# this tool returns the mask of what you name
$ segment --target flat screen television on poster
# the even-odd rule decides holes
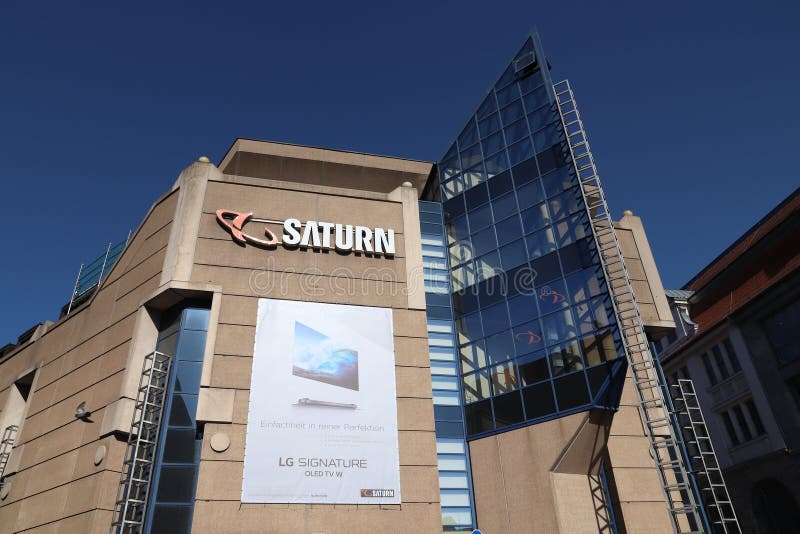
[[[345,346],[337,341],[295,320],[294,335],[294,346],[293,375],[357,391],[359,390],[358,362],[358,352]]]

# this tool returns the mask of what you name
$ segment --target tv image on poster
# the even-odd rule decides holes
[[[358,352],[298,321],[295,321],[294,332],[294,355],[292,371],[293,375],[357,391],[359,390],[358,358]]]

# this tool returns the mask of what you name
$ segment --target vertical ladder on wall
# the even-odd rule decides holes
[[[711,529],[716,534],[741,534],[741,529],[737,518],[710,438],[702,411],[696,395],[693,382],[689,379],[679,379],[677,384],[673,384],[673,401],[678,419],[683,431],[684,438],[694,469],[702,497],[705,504]]]
[[[570,84],[565,80],[557,83],[553,87],[569,150],[573,160],[593,231],[598,253],[609,289],[631,375],[637,394],[640,413],[655,462],[675,533],[705,532],[704,514],[689,473],[672,414],[665,400],[665,396],[644,329],[599,177]]]
[[[171,356],[158,352],[153,352],[145,357],[140,383],[134,408],[134,412],[115,506],[114,522],[111,528],[111,533],[138,533],[142,531],[151,484],[156,453],[169,380]]]
[[[0,444],[0,489],[3,486],[5,469],[8,463],[15,440],[16,435],[19,429],[18,425],[10,425],[4,430]]]

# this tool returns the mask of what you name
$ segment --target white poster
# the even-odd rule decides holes
[[[392,315],[391,309],[268,299],[259,299],[246,440],[242,502],[253,503],[394,504],[400,504],[400,489]]]

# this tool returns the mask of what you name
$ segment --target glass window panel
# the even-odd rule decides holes
[[[508,161],[504,150],[486,158],[485,162],[486,170],[488,178],[491,178],[507,170],[508,168]]]
[[[598,365],[606,361],[612,360],[618,358],[618,352],[622,351],[621,345],[610,330],[604,332],[600,332],[595,335],[589,335],[581,337],[581,342],[587,365],[590,366]]]
[[[446,530],[448,526],[459,525],[463,525],[471,528],[472,522],[472,513],[470,508],[442,508],[442,524]]]
[[[493,278],[497,274],[501,272],[501,266],[498,251],[494,251],[479,258],[475,261],[476,273],[476,277],[480,280],[485,280]],[[499,290],[501,288],[494,288],[495,295]],[[492,230],[491,228],[487,230]]]
[[[444,158],[439,168],[442,180],[450,179],[460,172],[460,169],[456,151],[457,147],[455,143],[453,143],[448,153]]]
[[[605,396],[599,399],[596,398],[601,389],[609,378],[609,364],[605,364],[589,368],[586,371],[590,386],[591,394],[596,403],[605,401],[607,397]]]
[[[557,240],[559,247],[564,247],[581,239],[591,236],[591,230],[586,212],[575,214],[555,224],[554,227]]]
[[[173,426],[190,426],[194,425],[194,419],[196,414],[197,404],[197,395],[189,394],[175,394],[172,399],[172,403],[169,418],[169,424]]]
[[[544,227],[550,223],[550,219],[545,204],[543,203],[526,210],[521,213],[523,227],[523,231],[527,234],[540,229]],[[553,232],[550,228],[546,228],[546,234],[542,234],[547,236],[546,242],[550,244],[553,248],[549,246],[544,248],[549,251],[554,249],[556,241],[553,236]]]
[[[558,257],[555,251],[538,258],[532,258],[531,267],[534,271],[535,277],[535,282],[537,286],[543,285],[561,276],[562,275]],[[532,255],[530,244],[532,240],[528,240],[528,245],[529,255]],[[542,251],[542,246],[537,251]],[[548,237],[552,238],[552,232]],[[546,232],[551,231],[548,228]]]
[[[453,199],[448,200],[443,203],[443,210],[445,222],[449,223],[453,218],[465,214],[465,206],[463,197],[458,197]]]
[[[508,394],[493,398],[495,421],[496,427],[499,428],[521,422],[525,419],[522,407],[522,398],[518,391]]]
[[[433,403],[436,404],[446,406],[459,406],[461,405],[459,393],[457,392],[443,391],[433,391],[432,398],[433,396]]]
[[[477,135],[477,131],[476,124],[474,119],[471,118],[458,138],[458,143],[460,147],[467,147],[473,144],[478,140]]]
[[[738,357],[728,337],[723,340],[723,344],[729,360],[734,373],[741,371],[741,366],[739,362]]]
[[[505,144],[502,132],[497,132],[483,140],[483,149],[485,154],[491,155],[497,152],[503,148]]]
[[[467,169],[473,168],[481,163],[482,158],[480,146],[476,144],[462,151],[460,155],[462,168]],[[465,176],[468,171],[464,171]]]
[[[712,353],[718,369],[722,380],[727,379],[730,375],[727,365],[724,359],[719,345],[715,345],[712,349]]]
[[[440,488],[445,489],[464,488],[468,488],[468,481],[466,473],[450,472],[439,473]]]
[[[512,328],[517,353],[520,354],[537,350],[543,347],[540,322],[536,320]]]
[[[565,138],[564,132],[560,123],[554,122],[537,131],[533,135],[533,142],[537,150],[540,151],[554,145]]]
[[[558,114],[551,105],[546,105],[538,108],[528,114],[528,119],[531,131],[536,131],[553,122],[558,119]],[[530,110],[532,106],[536,104],[536,102],[529,102],[528,98],[524,99],[527,110]]]
[[[460,490],[445,489],[440,492],[441,502],[441,506],[446,507],[470,507],[470,500],[468,491]]]
[[[184,329],[197,330],[208,330],[208,323],[210,315],[210,310],[197,308],[188,308],[184,310],[183,327]]]
[[[567,293],[563,278],[551,281],[537,288],[538,301],[541,314],[546,314],[568,306]]]
[[[522,236],[522,228],[519,217],[516,214],[511,217],[500,222],[495,225],[497,235],[498,243],[502,245],[519,238]]]
[[[524,240],[520,239],[519,240],[504,246],[499,249],[499,253],[503,269],[509,270],[526,262],[527,260],[527,252],[525,247]]]
[[[543,193],[540,180],[536,179],[518,187],[517,193],[520,209],[523,210],[541,203],[544,201],[544,193]]]
[[[437,453],[442,454],[465,454],[465,442],[463,439],[443,438],[436,438],[436,445]]]
[[[193,511],[191,505],[174,505],[156,504],[153,511],[153,516],[151,528],[149,534],[172,534],[190,531]]]
[[[463,176],[464,186],[467,190],[482,183],[486,181],[486,176],[482,164],[479,164],[471,168],[464,171]]]
[[[176,366],[175,391],[181,392],[198,393],[199,389],[203,362],[178,361]]]
[[[474,265],[470,263],[470,264],[457,268],[452,271],[452,275],[453,291],[459,291],[475,283],[475,278]]]
[[[525,411],[528,419],[535,419],[555,413],[556,409],[551,383],[549,381],[525,388],[522,392],[524,401]]]
[[[478,207],[488,202],[489,198],[488,189],[486,184],[479,184],[466,192],[464,196],[466,203],[468,215],[470,216],[470,222],[472,222],[473,211]],[[473,231],[477,228],[473,227]]]
[[[583,363],[577,342],[573,340],[568,342],[559,344],[549,348],[547,351],[553,376],[557,376],[570,373],[577,370],[583,369]]]
[[[568,376],[554,380],[554,385],[559,411],[563,411],[590,403],[590,398],[583,371]]]
[[[432,389],[436,390],[453,391],[458,391],[459,386],[459,382],[456,378],[452,377],[442,376],[438,376],[434,375],[432,378]]]
[[[478,372],[464,376],[463,381],[464,401],[466,405],[490,397],[489,380],[488,373],[485,371],[478,371]]]
[[[508,126],[504,129],[506,142],[510,145],[528,135],[528,128],[527,123],[523,118]]]
[[[549,198],[569,189],[578,184],[573,166],[568,166],[548,173],[542,176],[542,181],[546,195]]]
[[[431,360],[452,362],[456,362],[456,351],[452,349],[449,349],[441,347],[429,347],[429,355]]]
[[[490,371],[490,379],[491,379],[493,395],[499,395],[513,391],[518,388],[518,381],[514,362],[506,362],[499,365],[493,366]]]
[[[521,101],[518,100],[500,110],[501,119],[504,125],[508,125],[523,117],[524,115],[523,107]]]
[[[491,198],[496,198],[512,190],[513,188],[513,181],[510,172],[507,171],[493,176],[488,182],[488,186]]]
[[[488,335],[501,331],[509,327],[509,320],[505,301],[500,303],[486,308],[481,311],[482,320],[485,334]]]
[[[540,86],[543,82],[541,71],[538,70],[519,80],[519,86],[523,93],[526,93]],[[545,89],[542,86],[541,89],[545,90],[544,94],[543,99],[547,99],[547,94]]]
[[[492,363],[502,362],[514,357],[515,353],[513,338],[509,329],[498,334],[490,336],[485,339],[485,346],[489,361]]]
[[[740,441],[733,425],[732,419],[727,411],[725,411],[720,414],[722,418],[725,427],[732,446],[738,445]]]
[[[481,340],[474,343],[460,347],[460,351],[462,366],[462,371],[465,373],[478,368],[486,367],[488,363],[484,346],[484,342]]]
[[[745,403],[749,414],[754,426],[757,435],[762,435],[766,433],[764,426],[759,413],[752,399],[748,399]]]
[[[605,291],[605,284],[602,270],[599,266],[589,268],[573,274],[566,277],[569,300],[573,302],[579,302],[601,294]]]
[[[527,294],[523,294],[508,300],[508,304],[510,313],[510,319],[512,324],[526,323],[540,316],[538,309],[536,295]]]
[[[456,323],[459,335],[459,343],[462,344],[477,340],[483,337],[483,333],[480,315],[479,313],[475,313],[461,317]]]
[[[560,144],[538,153],[536,159],[541,173],[543,174],[549,172],[549,171],[563,166],[568,163],[568,152]]]
[[[456,421],[461,422],[463,414],[461,405],[448,405],[434,404],[434,417],[435,421]]]
[[[168,428],[164,445],[163,461],[169,463],[193,463],[195,459],[196,432],[194,428]]]
[[[538,352],[527,354],[517,358],[517,362],[519,370],[520,379],[523,386],[528,386],[549,378],[549,371],[545,351],[538,351]]]
[[[169,336],[165,336],[158,341],[155,351],[172,356],[175,356],[176,352],[177,344],[179,336],[176,331]]]
[[[576,187],[562,194],[550,199],[548,203],[550,208],[550,212],[553,220],[558,220],[566,217],[584,209],[584,205],[580,189]]]
[[[733,412],[739,425],[741,431],[744,439],[744,441],[750,441],[753,437],[748,424],[746,420],[741,406],[737,404],[738,405],[733,406]]]
[[[462,422],[457,422],[435,421],[435,432],[437,438],[463,438],[464,434],[464,426]]]
[[[478,208],[471,210],[468,215],[469,219],[470,229],[473,234],[483,228],[489,226],[492,222],[492,217],[490,205],[487,204]]]
[[[564,271],[567,274],[598,264],[598,260],[596,259],[594,243],[591,239],[584,239],[575,243],[568,245],[560,250],[559,253]]]
[[[517,212],[517,206],[515,197],[511,192],[501,197],[497,198],[492,201],[492,208],[496,219],[502,219]]]
[[[451,243],[455,241],[466,239],[469,234],[469,230],[466,216],[460,216],[451,220],[446,226],[446,230],[448,238],[448,243]]]
[[[535,179],[539,178],[539,170],[538,165],[535,159],[531,158],[516,165],[511,169],[515,185],[518,187]]]
[[[495,99],[494,92],[490,91],[478,109],[477,114],[477,118],[481,119],[494,112],[497,111],[497,105]]]
[[[614,322],[613,317],[613,310],[609,296],[595,298],[588,302],[582,303],[575,306],[576,315],[578,318],[578,328],[580,333],[587,333],[607,327]]]
[[[494,429],[491,407],[491,401],[488,399],[471,404],[465,407],[465,420],[468,434],[473,435],[482,432]]]
[[[533,146],[529,138],[524,138],[524,139],[508,147],[508,156],[510,165],[513,166],[523,161],[531,158],[534,154]]]
[[[190,503],[194,500],[195,476],[196,466],[165,466],[161,466],[159,486],[157,494],[157,500],[161,502]]]
[[[480,132],[482,137],[485,137],[499,130],[501,126],[499,114],[494,113],[486,118],[480,121],[479,126]]]
[[[452,363],[446,362],[431,361],[430,366],[432,375],[443,376],[458,376],[459,374],[457,368]]]
[[[500,107],[505,106],[514,100],[520,98],[519,90],[516,84],[512,84],[497,92],[497,100]]]
[[[577,332],[575,326],[572,316],[568,308],[542,317],[543,333],[544,342],[548,344],[556,343],[575,336]]]
[[[718,381],[717,376],[714,370],[707,352],[702,355],[702,359],[708,379],[711,385],[715,385]]]
[[[466,458],[462,455],[453,455],[439,454],[437,457],[438,470],[443,471],[466,471]]]
[[[541,85],[541,76],[537,74],[532,76],[533,80],[526,78],[525,81],[528,85],[527,87],[523,88],[523,92],[527,93],[524,98],[525,105],[527,109],[532,110],[544,105],[549,105],[550,101],[545,87]]]
[[[470,241],[458,241],[449,248],[449,258],[452,266],[457,266],[467,262],[474,258],[473,250]]]

